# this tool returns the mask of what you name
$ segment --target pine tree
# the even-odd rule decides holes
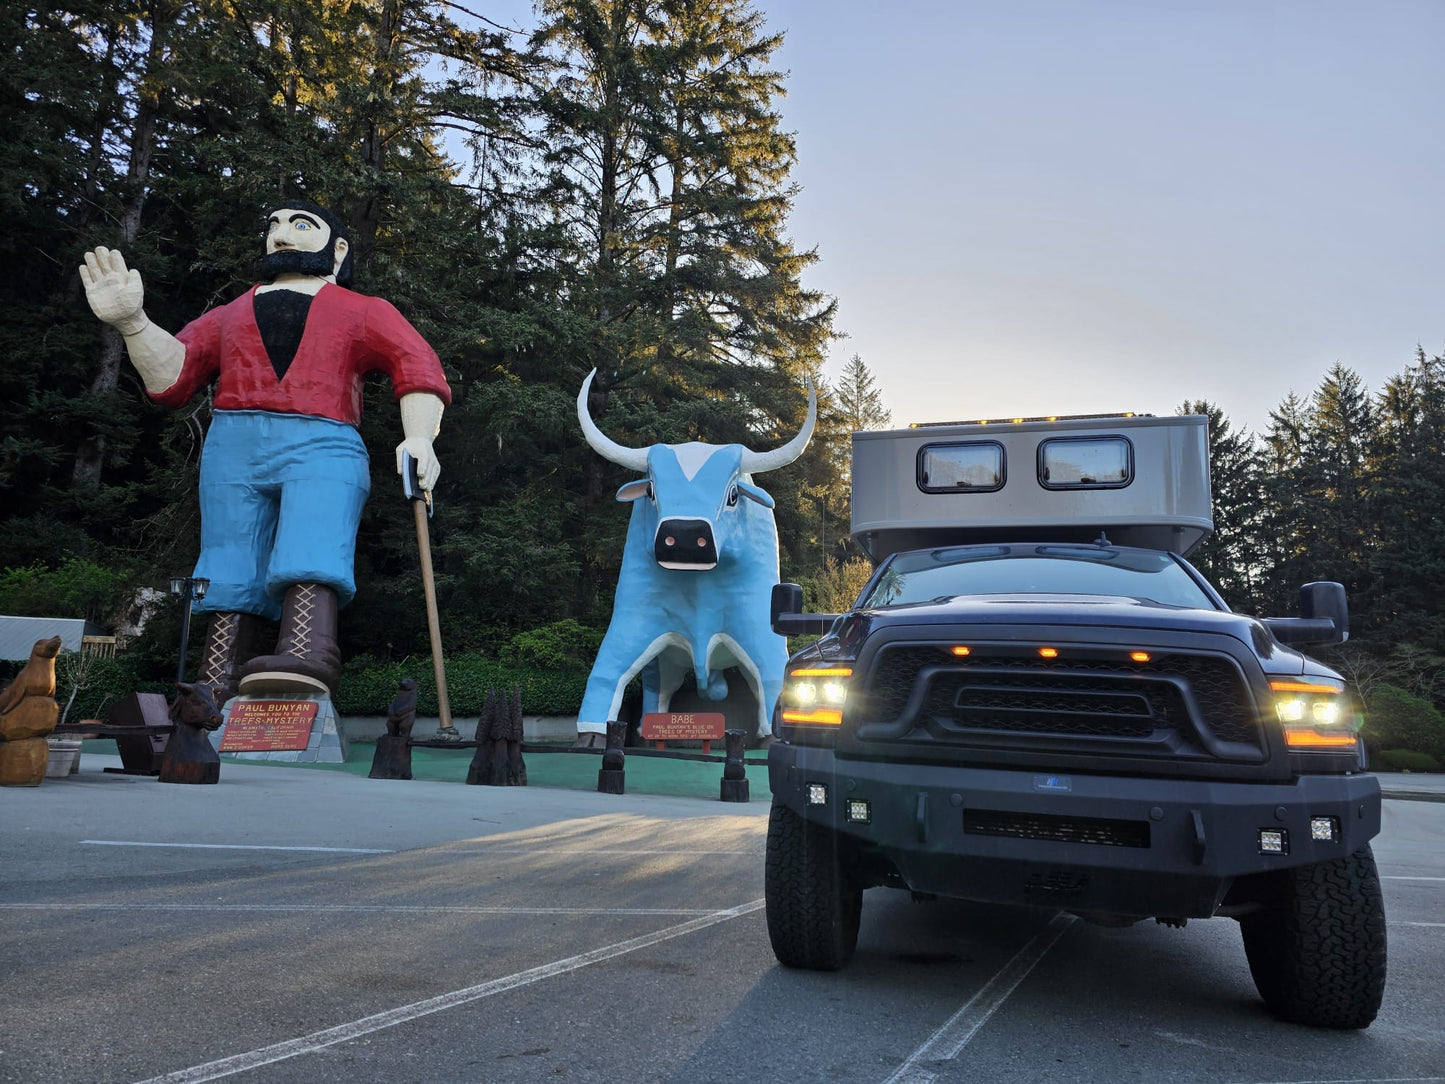
[[[1235,430],[1221,408],[1208,401],[1197,400],[1184,402],[1176,413],[1206,416],[1214,525],[1213,535],[1189,556],[1192,563],[1212,582],[1234,609],[1248,613],[1259,613],[1261,585],[1267,571],[1261,558],[1262,530],[1261,452],[1251,432]]]
[[[854,353],[845,366],[837,390],[839,408],[853,431],[860,431],[885,428],[892,422],[892,413],[884,406],[881,389],[877,388],[874,376],[859,354]]]

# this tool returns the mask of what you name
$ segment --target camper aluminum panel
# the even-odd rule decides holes
[[[924,426],[902,430],[855,432],[852,436],[852,534],[874,562],[898,550],[992,541],[1094,541],[1103,532],[1112,543],[1187,553],[1212,531],[1206,417],[1191,415],[1166,417],[1128,416]],[[1093,464],[1109,460],[1108,475],[1090,473]],[[936,467],[959,459],[958,469],[945,473]],[[926,476],[929,464],[935,465],[935,477]]]

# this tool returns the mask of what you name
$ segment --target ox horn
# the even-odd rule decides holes
[[[577,399],[577,414],[586,441],[597,454],[614,463],[637,472],[647,471],[648,454],[646,449],[631,449],[616,443],[602,433],[591,417],[587,404],[588,393],[596,370],[592,369],[584,381]]]
[[[813,384],[809,376],[807,383],[809,398],[807,414],[801,430],[787,444],[767,452],[760,452],[744,449],[741,466],[743,473],[757,474],[783,467],[793,462],[802,454],[809,442],[816,424],[817,402]]]

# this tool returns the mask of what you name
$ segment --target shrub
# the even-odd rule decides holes
[[[107,568],[83,558],[69,557],[53,568],[38,564],[0,570],[0,612],[22,616],[76,616],[113,626],[134,595],[133,577],[128,570]]]
[[[603,633],[568,618],[515,635],[501,652],[502,660],[514,666],[566,672],[589,670],[595,658],[603,637]]]
[[[574,715],[579,711],[587,677],[586,670],[559,671],[516,666],[474,654],[461,654],[447,659],[446,670],[449,705],[454,717],[480,715],[489,688],[509,696],[520,685],[523,709],[527,714],[550,715]],[[411,659],[381,663],[366,657],[351,660],[344,668],[335,699],[335,706],[341,715],[385,715],[403,677],[413,677],[418,683],[418,715],[436,715],[438,708],[432,661],[423,656]]]
[[[1374,770],[1398,772],[1441,772],[1441,764],[1436,758],[1428,754],[1405,749],[1389,749],[1378,752],[1372,757],[1371,766]]]
[[[65,714],[65,721],[70,724],[85,719],[106,719],[106,713],[113,704],[134,692],[160,692],[170,697],[174,692],[173,682],[147,680],[138,676],[136,669],[137,658],[123,654],[112,658],[66,652],[57,658],[57,683],[56,698]]]
[[[1393,685],[1380,683],[1372,690],[1366,705],[1366,715],[1362,733],[1370,750],[1409,750],[1434,757],[1445,756],[1445,717],[1429,702]]]

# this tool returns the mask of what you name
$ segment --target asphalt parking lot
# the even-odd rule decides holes
[[[1391,976],[1381,1017],[1366,1032],[1325,1032],[1278,1023],[1258,1003],[1233,921],[1105,929],[1048,913],[943,902],[916,905],[903,892],[869,891],[856,960],[838,975],[786,971],[772,960],[762,913],[762,861],[768,804],[536,787],[489,788],[428,781],[382,782],[344,773],[227,763],[218,787],[178,787],[99,771],[119,760],[87,754],[80,775],[0,792],[0,1080],[13,1081],[613,1081],[977,1081],[1424,1081],[1445,1079],[1445,1015],[1438,976],[1445,970],[1445,800],[1431,777],[1388,777],[1386,815],[1377,847],[1389,919]]]

